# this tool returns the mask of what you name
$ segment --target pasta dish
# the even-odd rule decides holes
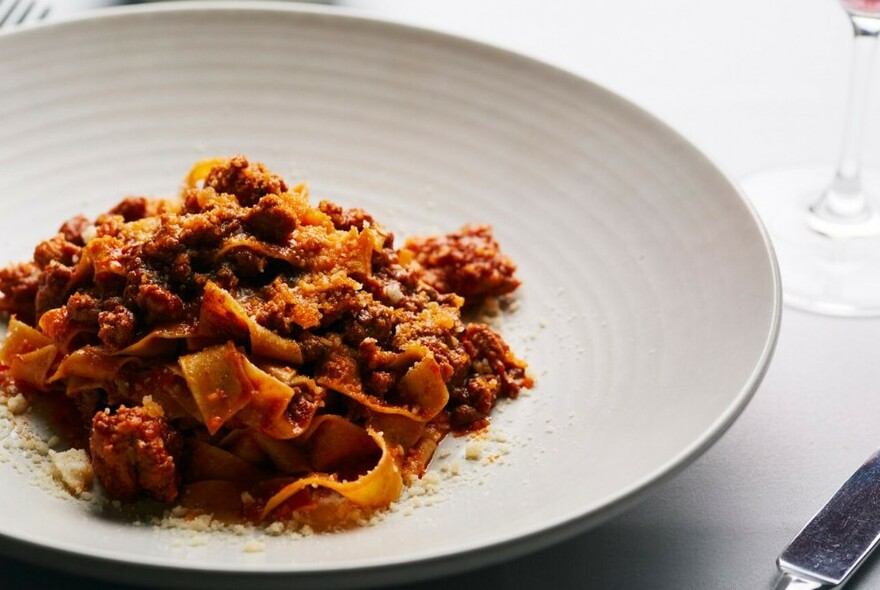
[[[130,502],[142,497],[254,521],[299,519],[331,528],[355,514],[388,506],[399,496],[408,476],[421,476],[445,435],[484,428],[495,403],[533,385],[527,368],[495,331],[485,324],[463,322],[462,310],[518,288],[514,265],[500,250],[488,226],[468,225],[449,235],[412,238],[396,249],[393,236],[366,212],[324,201],[311,205],[306,185],[291,186],[261,165],[240,156],[196,163],[177,200],[129,197],[93,221],[79,215],[63,224],[57,234],[36,246],[32,260],[0,270],[0,310],[8,314],[8,331],[0,349],[0,380],[28,397],[53,399],[76,425],[96,478],[108,497]]]

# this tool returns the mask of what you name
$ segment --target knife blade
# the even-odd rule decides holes
[[[821,590],[837,588],[845,584],[876,547],[880,538],[880,449],[865,461],[806,525],[780,555],[776,563],[781,573],[774,590]]]

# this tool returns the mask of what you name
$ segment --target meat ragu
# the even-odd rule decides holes
[[[469,225],[448,236],[410,239],[397,251],[393,236],[364,210],[343,208],[326,200],[311,206],[305,185],[291,186],[260,164],[238,157],[196,163],[176,201],[129,197],[93,222],[79,215],[63,224],[55,235],[36,246],[32,260],[0,270],[0,310],[9,316],[8,332],[0,350],[4,379],[38,396],[65,396],[75,402],[64,406],[79,414],[94,474],[108,496],[125,501],[146,497],[191,508],[254,520],[298,519],[327,528],[344,524],[352,513],[386,507],[398,497],[408,477],[420,477],[446,434],[483,428],[498,398],[512,398],[533,383],[525,365],[489,325],[462,322],[461,309],[517,289],[514,264],[501,253],[488,225]]]

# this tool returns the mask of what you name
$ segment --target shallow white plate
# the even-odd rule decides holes
[[[411,502],[376,525],[345,533],[302,538],[256,536],[264,551],[245,552],[247,538],[214,534],[196,540],[179,531],[158,530],[98,514],[87,504],[62,500],[31,484],[11,463],[0,464],[0,533],[2,550],[40,563],[105,577],[163,584],[234,587],[246,581],[289,588],[383,583],[432,576],[507,558],[565,538],[616,514],[707,449],[738,416],[762,378],[775,343],[780,314],[780,288],[773,254],[754,214],[728,180],[690,144],[655,119],[592,83],[529,59],[462,39],[333,11],[244,2],[239,4],[150,6],[0,36],[0,257],[3,262],[30,257],[31,248],[70,215],[103,211],[127,194],[172,195],[192,162],[204,157],[245,153],[292,179],[309,181],[314,196],[367,208],[396,233],[451,231],[466,222],[489,222],[520,268],[519,307],[501,320],[501,330],[538,376],[534,391],[500,408],[478,462],[464,459],[465,438],[446,440],[436,469],[460,470],[420,507]]]

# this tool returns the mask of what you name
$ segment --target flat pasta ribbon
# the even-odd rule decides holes
[[[275,439],[285,440],[298,437],[305,432],[319,408],[323,405],[325,393],[312,379],[294,374],[289,375],[286,382],[245,360],[245,373],[255,390],[249,404],[240,410],[236,417],[240,422]]]
[[[192,354],[182,356],[177,360],[183,375],[202,416],[202,420],[211,435],[215,434],[228,420],[249,403],[254,393],[254,388],[247,377],[244,356],[237,351],[233,343],[230,341],[223,345],[214,346]]]
[[[396,456],[379,433],[369,427],[365,432],[376,444],[381,452],[381,456],[375,466],[369,471],[352,481],[342,481],[334,474],[315,473],[297,480],[281,489],[268,500],[260,515],[262,520],[299,491],[311,487],[325,488],[334,491],[359,506],[370,508],[378,508],[387,506],[399,497],[403,486],[403,480]],[[327,441],[339,442],[338,437],[330,436]]]
[[[229,335],[244,329],[249,335],[252,353],[256,356],[288,362],[292,364],[303,364],[302,349],[296,341],[281,336],[262,326],[249,316],[241,304],[229,293],[213,282],[208,282],[205,286],[199,322],[199,335],[207,337]]]
[[[449,399],[449,394],[438,364],[431,353],[427,353],[406,372],[397,384],[395,392],[387,399],[378,398],[365,392],[359,377],[359,370],[355,352],[341,345],[334,348],[326,362],[319,368],[316,380],[318,384],[338,392],[352,399],[375,413],[384,414],[397,414],[418,422],[428,422],[443,410]]]
[[[97,387],[112,380],[126,364],[140,362],[135,357],[111,356],[98,347],[90,346],[85,346],[64,357],[57,369],[48,382],[53,383],[57,381],[73,377],[79,378],[81,387],[85,383],[92,383]]]
[[[142,338],[113,354],[120,356],[151,357],[164,357],[171,356],[178,348],[178,341],[195,336],[196,327],[182,323],[177,323],[166,326],[155,328]]]
[[[49,391],[49,375],[58,355],[58,351],[51,338],[13,317],[9,320],[7,336],[0,347],[0,362],[8,366],[11,376],[15,379],[29,384],[42,391]]]
[[[375,229],[367,228],[359,231],[355,228],[328,236],[325,228],[314,225],[304,225],[294,230],[293,242],[313,244],[315,252],[307,248],[293,248],[287,245],[272,244],[248,236],[235,236],[227,239],[216,253],[215,258],[219,259],[237,249],[245,249],[273,259],[284,261],[295,267],[320,272],[336,272],[341,270],[352,274],[368,276],[372,273],[372,253],[381,249],[385,237]]]
[[[240,422],[275,438],[286,439],[294,438],[304,433],[323,401],[323,393],[311,379],[291,376],[290,380],[295,388],[255,365],[229,341],[225,344],[210,347],[195,353],[181,356],[178,361],[183,376],[210,434],[214,434],[234,416]],[[303,397],[302,390],[311,392],[307,398]]]

